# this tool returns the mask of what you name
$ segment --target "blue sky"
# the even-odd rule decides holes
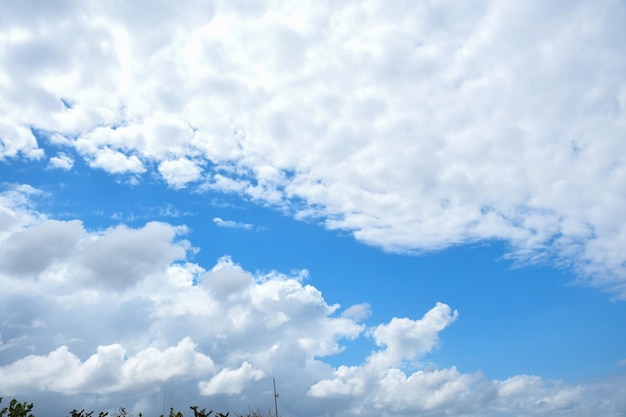
[[[377,415],[482,416],[625,414],[626,326],[626,196],[626,76],[626,6],[621,2],[438,2],[267,3],[204,1],[86,4],[69,0],[29,5],[10,0],[0,20],[0,298],[0,396],[36,402],[35,416],[63,414],[74,408],[109,410],[123,405],[134,414],[159,415],[164,404],[185,410],[191,404],[232,411],[272,406],[271,383],[275,377],[281,392],[280,409],[285,416]]]

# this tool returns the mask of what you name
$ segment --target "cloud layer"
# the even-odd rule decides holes
[[[321,218],[329,229],[349,230],[360,241],[393,251],[422,252],[489,238],[509,242],[512,257],[521,262],[554,262],[577,270],[582,282],[624,294],[626,246],[624,135],[626,131],[626,6],[620,1],[549,3],[533,0],[522,4],[481,0],[463,3],[353,1],[331,4],[309,1],[252,5],[248,2],[186,1],[175,7],[164,1],[102,4],[71,1],[41,2],[26,11],[18,0],[9,0],[2,17],[0,65],[0,158],[45,158],[32,131],[67,152],[70,148],[94,168],[134,177],[153,172],[174,189],[192,186],[235,193],[291,211],[295,216]],[[70,156],[49,156],[52,167],[71,168]]]
[[[586,416],[593,412],[609,416],[620,416],[626,409],[623,379],[573,385],[529,375],[517,375],[505,380],[489,380],[478,371],[466,374],[453,367],[440,369],[428,363],[427,355],[438,346],[442,332],[463,314],[440,302],[418,318],[397,318],[369,327],[362,322],[370,312],[369,305],[342,306],[328,304],[319,290],[306,282],[307,272],[254,274],[244,270],[228,257],[223,257],[211,268],[193,262],[193,244],[184,238],[187,229],[153,221],[135,229],[121,226],[99,231],[87,230],[78,220],[53,220],[38,212],[30,200],[38,191],[21,186],[0,194],[2,220],[0,232],[0,318],[0,391],[5,396],[18,395],[35,401],[40,413],[67,413],[70,408],[109,409],[125,404],[131,411],[158,414],[164,401],[182,408],[192,404],[210,404],[213,409],[245,411],[248,406],[263,408],[271,404],[271,377],[279,382],[281,410],[288,415],[313,416],[327,415],[396,416],[421,413],[435,416],[480,414],[486,416],[555,415]],[[347,339],[370,338],[376,346],[360,365],[332,367],[324,359],[345,349]],[[27,254],[40,254],[31,263]]]

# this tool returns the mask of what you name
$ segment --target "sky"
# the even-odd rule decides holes
[[[479,416],[484,417],[626,415],[626,27],[626,4],[623,0],[502,1],[480,0],[347,1],[151,0],[3,0],[0,16],[0,398],[33,402],[36,417],[67,415],[71,409],[105,411],[125,407],[132,415],[157,416],[172,407],[189,415],[189,406],[242,413],[252,409],[274,412],[273,379],[277,389],[279,414],[286,417],[359,416]]]

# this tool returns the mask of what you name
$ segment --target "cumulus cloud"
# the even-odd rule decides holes
[[[457,318],[458,312],[452,312],[448,304],[438,303],[420,320],[416,321],[406,318],[394,318],[387,324],[379,325],[371,331],[377,346],[385,346],[385,349],[370,356],[369,361],[372,366],[385,368],[393,365],[397,366],[402,360],[413,359],[430,351],[437,343],[439,333]]]
[[[50,167],[64,170],[68,170],[73,167],[74,161],[71,157],[63,153],[59,153],[57,156],[51,157],[49,163],[50,163]]]
[[[61,284],[73,286],[79,281],[92,286],[104,286],[117,289],[127,288],[159,271],[175,260],[186,258],[187,242],[176,239],[186,229],[173,227],[165,223],[151,222],[139,229],[130,229],[124,226],[115,227],[100,233],[88,233],[80,221],[74,220],[68,221],[44,220],[43,222],[10,234],[0,241],[4,247],[0,255],[0,275],[37,279],[42,283]]]
[[[68,394],[75,393],[106,393],[132,390],[133,391],[149,389],[165,381],[189,379],[212,372],[214,365],[210,358],[196,351],[196,346],[189,338],[185,338],[176,345],[161,351],[152,347],[146,349],[129,358],[125,357],[126,352],[122,346],[118,344],[97,347],[97,352],[83,362],[64,345],[44,356],[30,355],[0,369],[2,380],[1,387],[3,391],[12,394],[34,389],[55,391]]]
[[[618,417],[626,409],[623,380],[619,378],[574,385],[530,375],[515,375],[501,381],[488,379],[479,372],[465,373],[454,367],[439,369],[421,363],[438,344],[444,330],[462,316],[446,304],[438,303],[418,319],[395,317],[386,322],[367,326],[361,321],[371,313],[368,305],[347,306],[329,305],[318,288],[304,282],[305,271],[288,275],[275,271],[265,274],[248,272],[228,257],[220,258],[212,268],[192,262],[191,243],[180,239],[187,229],[155,222],[136,228],[120,226],[101,231],[89,230],[78,220],[52,220],[33,210],[28,199],[37,193],[30,187],[14,187],[0,196],[2,212],[9,215],[0,246],[0,316],[11,318],[0,322],[0,390],[8,395],[30,396],[39,407],[57,407],[65,401],[96,398],[89,408],[113,408],[123,404],[146,413],[159,412],[161,403],[152,397],[166,392],[186,406],[207,401],[220,409],[240,410],[242,401],[251,406],[266,404],[271,395],[271,378],[276,378],[283,399],[282,408],[288,415],[404,415],[409,414],[510,416],[564,413],[584,417],[592,411]],[[344,351],[346,339],[371,338],[378,346],[359,365],[331,367],[323,358]],[[13,260],[35,251],[43,256],[25,266]],[[32,237],[40,232],[41,242]]]
[[[244,362],[237,370],[225,369],[208,381],[201,381],[198,386],[201,394],[203,395],[228,394],[240,394],[248,381],[258,381],[265,375],[262,371],[254,369],[250,363]]]
[[[146,170],[140,160],[136,155],[128,155],[110,148],[102,148],[95,151],[93,156],[89,163],[91,167],[103,169],[111,173],[117,174],[124,173],[142,173]]]
[[[310,1],[251,5],[247,2],[132,2],[26,2],[7,0],[0,17],[0,162],[45,157],[33,131],[49,142],[52,166],[63,168],[71,164],[58,151],[70,147],[92,167],[114,174],[156,175],[177,190],[198,182],[199,190],[219,190],[278,207],[299,218],[319,218],[327,228],[350,231],[359,241],[393,251],[417,253],[475,241],[497,239],[510,243],[510,258],[518,262],[555,262],[578,271],[581,283],[626,294],[625,142],[626,86],[625,4],[616,1],[551,3],[540,1],[411,2],[349,1],[338,4]],[[1,384],[15,379],[14,390],[44,390],[27,376],[33,371],[60,393],[78,392],[70,380],[55,379],[55,369],[70,369],[93,392],[112,393],[120,386],[142,385],[106,373],[102,362],[123,370],[123,358],[157,357],[168,363],[200,361],[207,374],[193,377],[191,393],[238,393],[253,402],[257,386],[274,374],[291,383],[285,392],[301,400],[289,411],[295,414],[379,415],[389,413],[512,415],[624,415],[624,381],[573,386],[524,375],[498,382],[454,369],[407,369],[437,345],[440,331],[457,319],[450,306],[438,305],[422,319],[396,318],[368,329],[361,322],[368,309],[328,305],[318,289],[286,274],[255,275],[222,258],[215,267],[193,263],[180,227],[154,222],[134,229],[122,225],[102,231],[87,230],[80,220],[55,220],[33,210],[28,198],[37,192],[23,185],[0,194],[0,312],[14,324],[0,323],[2,338]],[[362,365],[333,369],[320,358],[340,351],[343,338],[372,337],[380,348]],[[178,380],[176,368],[149,378],[147,387]],[[118,397],[102,395],[113,407]],[[233,386],[218,388],[220,378]],[[184,349],[184,356],[164,354]]]
[[[8,274],[37,276],[47,268],[54,261],[65,258],[72,253],[73,248],[83,236],[84,230],[80,221],[65,222],[53,220],[47,220],[40,224],[12,234],[2,241],[4,249],[0,255],[0,270]]]
[[[405,374],[398,368],[405,361],[410,361],[424,355],[435,347],[440,332],[457,318],[457,311],[452,312],[449,306],[439,303],[419,320],[413,320],[406,318],[394,318],[388,323],[377,326],[370,331],[378,347],[384,345],[384,349],[372,353],[366,360],[364,365],[351,367],[341,366],[335,372],[334,378],[320,381],[311,386],[307,394],[317,398],[334,397],[340,396],[359,397],[367,393],[382,380],[383,385],[388,378]]]
[[[164,161],[159,164],[158,170],[168,184],[175,188],[180,188],[184,186],[188,183],[199,179],[202,171],[195,163],[187,159],[184,158],[176,160],[168,160]]]
[[[198,181],[207,189],[239,193],[254,200],[286,208],[298,217],[320,217],[327,228],[349,230],[358,240],[393,251],[421,252],[484,239],[501,239],[511,244],[511,257],[520,262],[554,262],[577,270],[582,282],[624,294],[624,177],[623,142],[626,99],[624,25],[626,7],[620,2],[603,2],[603,8],[577,0],[558,7],[538,0],[517,5],[481,0],[460,7],[447,2],[391,5],[377,1],[330,4],[308,1],[295,8],[287,1],[265,6],[188,1],[173,10],[161,0],[151,5],[149,14],[116,3],[80,5],[68,2],[53,11],[43,6],[36,19],[22,19],[19,7],[7,8],[2,32],[1,85],[0,157],[40,158],[43,154],[30,130],[31,125],[75,148],[91,166],[116,174],[154,172],[176,189]],[[159,35],[151,30],[158,21]]]
[[[15,157],[21,154],[27,158],[32,159],[41,159],[44,155],[43,150],[38,147],[37,141],[31,130],[26,126],[20,124],[5,116],[0,118],[0,162],[8,157]]]

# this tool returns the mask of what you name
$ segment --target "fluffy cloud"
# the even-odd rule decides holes
[[[54,409],[62,413],[75,406],[102,409],[124,406],[146,413],[159,413],[165,394],[183,407],[209,401],[214,408],[235,410],[267,404],[271,396],[271,378],[276,377],[281,395],[281,410],[290,415],[401,415],[427,413],[434,416],[479,414],[487,416],[550,415],[561,413],[582,417],[594,412],[617,417],[626,410],[623,377],[573,385],[529,375],[517,375],[501,381],[488,379],[479,372],[465,373],[454,367],[440,369],[425,364],[428,353],[437,348],[442,331],[463,317],[449,306],[439,302],[420,318],[397,318],[368,327],[360,321],[370,315],[369,305],[341,306],[327,304],[320,290],[306,283],[307,272],[252,274],[225,256],[210,268],[192,262],[191,243],[180,239],[186,229],[162,223],[149,223],[136,229],[120,226],[102,231],[89,231],[78,220],[62,221],[50,219],[34,210],[29,199],[38,191],[22,185],[0,195],[0,212],[7,213],[0,248],[1,269],[0,316],[7,319],[0,322],[0,392],[31,398],[38,407]],[[345,349],[345,340],[370,337],[378,347],[360,365],[331,367],[324,359]],[[30,265],[22,265],[16,260],[36,252],[43,255]]]
[[[45,153],[38,147],[36,139],[28,127],[17,123],[13,120],[4,117],[0,117],[0,162],[8,157],[15,157],[21,154],[30,159],[40,159]]]
[[[385,346],[385,350],[372,355],[369,359],[370,364],[376,367],[398,366],[402,360],[409,360],[423,355],[432,349],[438,340],[439,332],[455,320],[458,314],[456,311],[452,312],[449,306],[439,303],[428,312],[422,320],[416,321],[405,318],[394,318],[387,324],[380,325],[373,329],[372,334],[377,345]]]
[[[122,289],[129,287],[169,265],[172,261],[186,258],[187,242],[174,240],[186,229],[173,227],[167,224],[155,222],[148,223],[142,229],[129,229],[124,226],[115,227],[100,233],[87,233],[79,220],[66,221],[45,220],[40,223],[10,234],[0,241],[4,247],[0,255],[0,276],[14,276],[36,279],[42,284],[74,286],[77,282],[83,282],[93,286],[106,286],[111,288]]]
[[[391,380],[403,377],[406,385],[406,375],[398,368],[403,362],[413,360],[426,354],[435,347],[440,332],[456,319],[458,313],[451,311],[450,307],[439,302],[435,307],[425,314],[421,320],[413,320],[406,318],[394,318],[387,324],[381,324],[370,331],[377,345],[385,347],[381,350],[374,352],[367,358],[364,365],[350,367],[342,366],[335,371],[334,378],[320,381],[311,386],[308,395],[318,398],[345,396],[354,398],[367,399],[379,384],[385,387],[392,384]],[[392,387],[389,392],[395,391]],[[415,379],[413,374],[410,379]]]
[[[134,357],[126,358],[124,348],[118,344],[97,347],[97,352],[83,362],[68,350],[68,346],[62,346],[45,356],[30,355],[0,369],[0,374],[3,380],[2,387],[3,391],[11,394],[32,390],[48,390],[66,393],[102,393],[145,390],[157,386],[165,381],[189,379],[212,372],[214,365],[210,358],[196,351],[196,347],[190,338],[185,338],[176,345],[161,351],[151,347],[139,352]]]
[[[393,251],[417,253],[485,239],[501,239],[511,244],[510,258],[520,262],[555,262],[580,272],[580,282],[626,294],[625,146],[626,118],[625,4],[617,1],[552,3],[540,1],[404,2],[354,1],[331,4],[314,1],[273,3],[182,1],[91,2],[6,0],[0,18],[0,164],[16,158],[39,160],[45,154],[33,131],[52,149],[51,167],[68,168],[72,164],[58,152],[72,147],[90,166],[113,174],[158,175],[173,189],[199,182],[199,190],[220,190],[279,207],[299,218],[316,217],[328,228],[350,231],[358,240]],[[304,283],[303,276],[251,274],[224,257],[213,267],[193,263],[183,228],[159,222],[132,229],[123,225],[100,231],[87,230],[80,220],[58,221],[35,211],[28,200],[38,191],[22,185],[0,195],[0,314],[11,319],[0,323],[2,389],[77,393],[74,377],[89,392],[101,393],[102,404],[117,406],[123,390],[142,392],[131,401],[165,387],[192,402],[200,392],[214,397],[235,392],[248,402],[262,401],[257,388],[274,375],[287,382],[283,397],[300,399],[287,410],[298,415],[407,414],[555,415],[624,414],[624,382],[619,380],[574,387],[524,374],[500,382],[450,369],[410,369],[436,345],[440,331],[457,319],[452,309],[440,303],[421,319],[396,318],[368,329],[359,321],[368,316],[368,308],[329,306],[318,289]],[[372,337],[381,349],[359,366],[331,368],[322,358],[340,351],[343,338]],[[163,364],[142,382],[123,376],[126,369],[153,368],[155,357]],[[193,363],[204,373],[181,378]],[[67,368],[70,380],[57,376]]]
[[[264,375],[262,371],[253,369],[252,365],[245,361],[240,368],[233,370],[227,368],[223,370],[218,374],[214,376],[211,380],[206,382],[202,381],[199,384],[199,390],[202,395],[213,395],[222,393],[229,394],[240,394],[248,381],[259,381]]]
[[[159,164],[158,170],[168,184],[176,188],[180,188],[188,183],[199,179],[202,171],[198,166],[188,159],[182,158],[184,159],[172,160],[168,160],[164,161]]]
[[[93,168],[100,168],[112,173],[118,174],[121,173],[140,173],[145,172],[144,166],[136,155],[132,155],[128,156],[121,152],[108,148],[102,148],[95,151],[89,163]]]
[[[50,158],[50,167],[65,170],[71,169],[74,163],[73,159],[67,155],[63,153],[59,153],[58,155]]]
[[[624,25],[626,7],[618,1],[602,1],[602,8],[580,0],[557,6],[539,1],[514,4],[480,0],[461,6],[445,1],[436,4],[347,1],[339,5],[307,1],[295,8],[288,1],[253,7],[247,3],[187,1],[173,9],[166,1],[152,2],[147,10],[115,2],[82,4],[67,2],[54,9],[38,3],[36,18],[24,19],[23,8],[13,1],[5,8],[0,59],[0,114],[0,158],[42,157],[29,127],[33,127],[78,150],[91,166],[116,174],[154,172],[176,189],[201,180],[205,188],[240,193],[252,199],[288,208],[297,217],[322,217],[327,228],[349,230],[358,240],[393,251],[418,252],[486,239],[501,239],[511,243],[511,257],[521,262],[554,261],[580,272],[581,282],[624,293],[626,253],[622,191],[626,185],[623,166],[626,99]]]

